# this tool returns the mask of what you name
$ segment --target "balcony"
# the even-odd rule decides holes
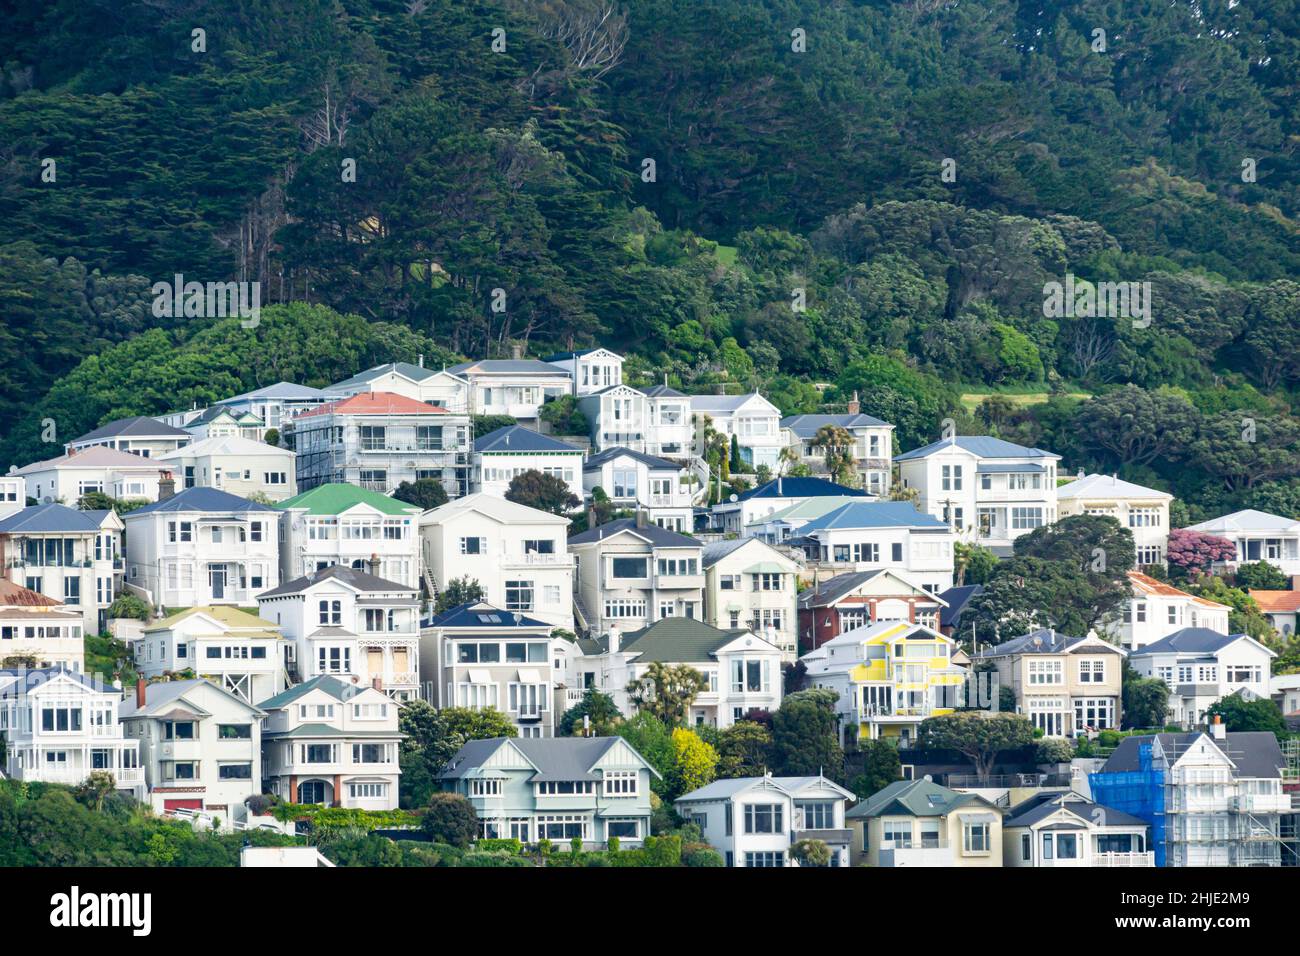
[[[796,829],[792,832],[791,839],[792,843],[807,839],[819,840],[830,845],[849,845],[852,841],[853,833],[852,829]]]
[[[536,567],[540,566],[563,567],[572,565],[572,559],[568,554],[534,552],[522,554],[505,554],[500,557],[501,567]]]
[[[1094,853],[1091,864],[1095,867],[1111,868],[1124,867],[1154,867],[1154,851],[1144,852]]]
[[[1237,812],[1266,814],[1281,813],[1290,813],[1292,809],[1291,794],[1279,793],[1277,794],[1245,794],[1234,797],[1231,802],[1231,809]]]
[[[945,841],[933,846],[914,846],[896,847],[893,841],[885,841],[880,847],[878,853],[880,867],[952,867],[954,858],[952,849]]]

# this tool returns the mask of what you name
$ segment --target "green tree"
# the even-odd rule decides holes
[[[1208,708],[1207,713],[1209,717],[1219,716],[1228,732],[1269,732],[1282,735],[1287,729],[1285,720],[1277,704],[1269,699],[1244,700],[1239,692],[1218,700]]]
[[[832,852],[828,844],[818,839],[803,839],[793,844],[790,849],[791,854],[802,866],[815,867],[829,867],[832,857]]]
[[[581,500],[571,491],[567,482],[557,476],[530,469],[519,474],[512,478],[505,496],[507,500],[540,510],[560,515],[564,515],[581,505]]]
[[[466,575],[459,578],[454,578],[448,581],[447,585],[439,590],[435,603],[435,613],[440,614],[466,603],[483,601],[485,597],[484,590],[477,580]]]
[[[429,510],[439,507],[449,500],[445,486],[440,480],[432,478],[419,478],[414,482],[402,481],[392,493],[394,499]]]
[[[976,544],[969,544],[959,541],[954,543],[954,562],[955,582],[958,587],[967,584],[983,584],[987,582],[998,564],[998,558],[991,550]]]
[[[1144,678],[1125,660],[1122,666],[1122,724],[1124,729],[1137,729],[1160,728],[1166,725],[1169,703],[1169,689],[1163,680],[1156,678]]]
[[[540,420],[549,424],[554,432],[561,435],[584,436],[588,434],[590,426],[585,416],[577,407],[577,399],[571,395],[563,395],[545,403],[539,413]]]
[[[579,703],[570,708],[562,715],[559,725],[559,733],[563,736],[575,736],[582,735],[584,731],[584,718],[589,718],[589,731],[591,736],[610,736],[623,718],[612,697],[594,688],[588,688]]]
[[[755,721],[741,720],[734,723],[720,731],[715,745],[718,755],[717,774],[718,778],[730,778],[759,776],[772,767],[772,734],[768,727]]]
[[[1265,561],[1242,563],[1235,570],[1235,584],[1240,588],[1259,590],[1287,590],[1290,586],[1290,579],[1276,566]]]
[[[857,485],[856,465],[853,453],[854,438],[845,428],[832,424],[820,427],[814,437],[812,444],[823,451],[827,471],[833,480],[844,485]]]
[[[860,747],[863,754],[863,772],[854,779],[852,788],[859,799],[865,799],[892,783],[902,779],[901,770],[901,762],[897,746],[886,740],[866,740],[861,742]]]
[[[633,705],[637,710],[651,714],[669,727],[677,727],[683,723],[694,699],[708,688],[708,681],[703,674],[686,664],[669,664],[659,661],[652,661],[642,675],[630,682],[626,690]]]
[[[399,708],[399,728],[405,736],[399,751],[399,764],[402,770],[400,793],[402,807],[420,807],[437,786],[437,778],[443,768],[463,745],[470,740],[500,737],[514,737],[518,734],[513,723],[499,711],[492,709],[446,708],[437,711],[425,701],[411,701]]]
[[[782,775],[803,776],[822,774],[831,779],[840,779],[843,771],[843,752],[838,739],[835,710],[836,692],[824,689],[814,689],[787,695],[773,715],[773,735],[772,756],[775,772]]]
[[[925,749],[953,750],[970,759],[980,780],[987,780],[995,761],[1000,753],[1026,746],[1033,741],[1033,729],[1028,719],[1021,715],[1000,713],[994,714],[976,711],[926,718],[920,725],[918,735]]]
[[[478,816],[472,803],[463,795],[447,792],[439,792],[431,795],[420,824],[421,831],[434,842],[462,848],[467,847],[478,837]]]

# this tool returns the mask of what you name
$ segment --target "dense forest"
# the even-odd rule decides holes
[[[1300,315],[1297,135],[1300,4],[1283,0],[1078,2],[907,0],[4,0],[0,57],[0,467],[49,456],[47,419],[63,441],[115,416],[161,413],[286,378],[320,386],[380,361],[533,354],[599,342],[625,352],[632,383],[666,380],[686,390],[760,388],[788,414],[839,408],[856,389],[865,410],[895,423],[902,449],[937,438],[942,421],[1060,452],[1069,468],[1103,469],[1176,492],[1182,521],[1245,505],[1300,517]],[[179,273],[190,279],[259,281],[268,307],[254,330],[235,321],[154,317],[150,285]],[[1089,281],[1150,282],[1152,313],[1146,328],[1125,317],[1044,317],[1044,285],[1070,275]]]

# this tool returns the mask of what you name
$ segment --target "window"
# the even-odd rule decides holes
[[[388,758],[389,747],[383,744],[353,744],[352,749],[352,762],[358,764],[373,764],[390,762]]]
[[[989,833],[990,828],[988,823],[976,822],[966,822],[963,827],[963,851],[967,854],[985,854],[990,852]]]
[[[348,783],[350,797],[357,799],[379,799],[387,797],[388,784],[375,782],[376,783]]]
[[[1056,857],[1063,860],[1070,859],[1078,859],[1078,837],[1074,834],[1056,834]]]
[[[75,577],[65,577],[64,582],[64,603],[70,605],[80,605],[81,601],[80,590],[80,579]]]
[[[778,573],[760,573],[753,575],[753,589],[757,591],[782,591],[782,575]]]
[[[764,693],[770,691],[770,660],[754,660],[732,660],[732,693]]]
[[[577,815],[541,815],[536,818],[538,840],[545,839],[556,841],[568,841],[575,837],[586,840],[588,827],[587,819]]]
[[[327,744],[309,744],[302,747],[303,758],[302,762],[312,764],[333,763],[334,746]]]
[[[941,465],[941,488],[945,491],[958,491],[962,490],[962,473],[963,467],[960,465]]]
[[[897,821],[883,820],[882,825],[882,841],[886,848],[901,849],[910,849],[912,845],[912,824],[910,820]]]
[[[778,868],[785,867],[785,854],[781,851],[765,851],[761,852],[745,852],[745,867],[750,868]]]
[[[646,618],[646,601],[623,599],[613,599],[604,601],[604,617],[613,619],[626,618]]]
[[[1030,834],[1026,833],[1021,835],[1021,859],[1027,861],[1031,859],[1032,849],[1032,839]]]
[[[67,705],[42,708],[42,732],[79,732],[82,728],[82,708]]]
[[[1079,661],[1079,682],[1084,683],[1101,683],[1105,681],[1105,659],[1085,659]]]
[[[795,804],[795,829],[833,829],[835,825],[835,803],[831,801],[800,801]]]
[[[606,771],[603,776],[604,792],[605,797],[629,797],[638,795],[638,785],[639,773],[635,771]]]
[[[1063,683],[1063,665],[1061,660],[1029,660],[1029,685],[1059,685]]]
[[[218,726],[218,739],[251,739],[251,725],[245,724],[222,724]]]
[[[533,609],[534,599],[533,582],[523,580],[505,581],[506,593],[506,609],[513,611],[529,611]]]
[[[719,586],[721,590],[738,591],[741,589],[741,580],[742,576],[738,574],[724,574],[719,576]]]
[[[252,777],[252,763],[218,763],[218,778],[222,780],[250,780]]]
[[[621,820],[617,819],[609,819],[606,824],[606,830],[607,838],[636,839],[640,838],[639,824],[636,819]]]
[[[543,781],[536,784],[538,796],[595,795],[595,781],[561,781]]]
[[[460,554],[474,555],[485,554],[487,551],[487,539],[484,537],[462,537],[460,540]]]
[[[1076,734],[1090,730],[1115,729],[1115,702],[1113,698],[1079,698],[1074,700],[1075,718],[1074,722]]]
[[[319,619],[319,624],[323,626],[340,626],[342,622],[341,605],[341,601],[333,601],[321,600],[318,605]]]
[[[1043,523],[1043,509],[1038,507],[1013,507],[1011,511],[1012,515],[1011,525],[1013,529],[1029,529],[1041,527]]]
[[[551,539],[527,539],[523,541],[524,554],[555,554],[555,541]]]
[[[494,797],[502,795],[502,779],[474,779],[469,781],[469,790],[470,796],[477,797]]]
[[[617,557],[611,560],[612,576],[616,578],[629,579],[648,577],[648,559],[643,557],[636,558],[626,557],[621,558]]]
[[[748,834],[763,833],[781,833],[783,829],[783,804],[745,804],[744,809],[744,833]]]
[[[682,559],[658,559],[657,564],[658,574],[662,576],[679,576],[694,575],[698,573],[698,559]]]

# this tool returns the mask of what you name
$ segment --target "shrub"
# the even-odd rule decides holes
[[[711,848],[701,848],[692,851],[683,858],[684,864],[689,867],[724,867],[725,863],[723,857],[718,851]]]
[[[466,797],[453,793],[436,793],[431,796],[429,805],[421,822],[421,830],[436,842],[446,843],[459,847],[468,847],[478,833],[478,819],[474,807]]]
[[[517,856],[523,853],[523,845],[520,840],[513,838],[496,838],[494,839],[479,839],[475,845],[476,850],[482,852],[505,852]]]
[[[1097,739],[1098,744],[1105,747],[1115,747],[1119,745],[1123,735],[1118,731],[1111,729],[1107,729],[1099,732]]]
[[[1041,764],[1052,764],[1068,762],[1074,757],[1075,750],[1066,740],[1059,738],[1047,738],[1038,741],[1035,749],[1037,762]]]

